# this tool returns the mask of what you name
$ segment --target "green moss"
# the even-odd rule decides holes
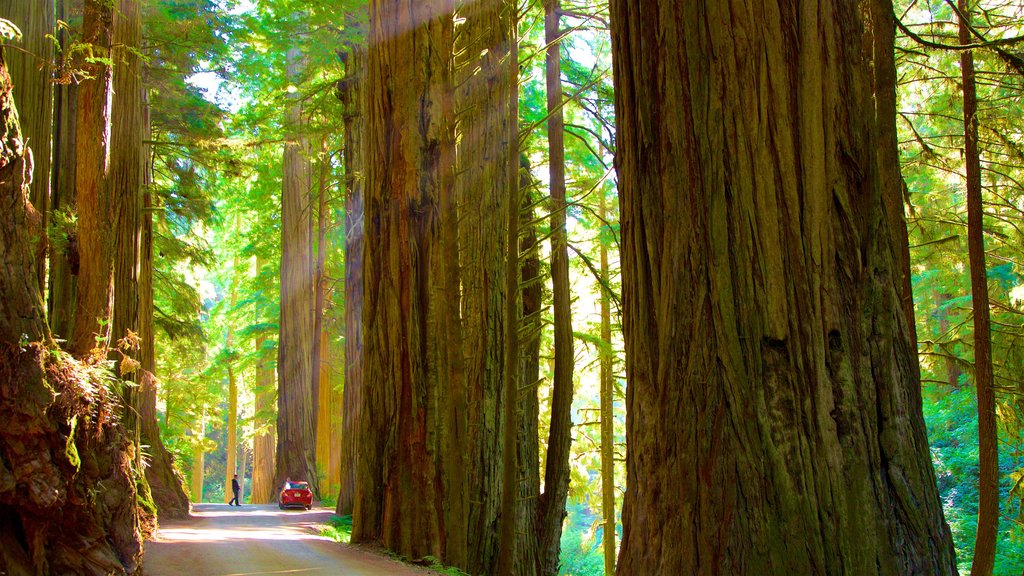
[[[75,434],[77,426],[77,416],[73,416],[69,422],[70,428],[66,443],[65,455],[68,461],[75,469],[77,474],[82,463],[75,444]]]
[[[143,516],[156,517],[157,513],[157,509],[150,487],[143,474],[138,474],[136,477],[136,487],[137,491],[136,500],[138,506],[143,512]]]

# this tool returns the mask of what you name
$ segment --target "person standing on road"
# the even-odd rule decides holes
[[[232,481],[232,485],[233,499],[229,502],[229,506],[231,505],[240,506],[239,501],[239,496],[240,486],[237,478],[237,474],[234,474]]]

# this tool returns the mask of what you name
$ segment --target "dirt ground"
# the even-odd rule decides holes
[[[155,538],[145,544],[144,573],[148,576],[249,576],[286,574],[290,576],[323,575],[367,576],[375,575],[412,576],[437,575],[432,571],[408,566],[390,558],[334,542],[319,536],[318,525],[326,523],[332,513],[331,509],[315,508],[311,511],[281,511],[274,505],[244,505],[240,507],[230,507],[224,504],[205,504],[194,507],[192,518],[186,521],[163,523]]]

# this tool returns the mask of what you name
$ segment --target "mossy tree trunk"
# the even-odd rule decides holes
[[[0,429],[0,572],[11,574],[133,574],[139,572],[143,533],[136,489],[140,479],[135,463],[135,448],[117,421],[117,401],[98,377],[58,350],[47,327],[32,238],[39,233],[39,220],[31,206],[28,183],[31,178],[3,52],[0,47],[0,206],[0,290],[0,419],[4,424]],[[101,490],[103,498],[90,497]]]
[[[13,50],[8,52],[8,65],[14,87],[14,100],[21,116],[23,135],[32,153],[31,203],[40,216],[40,229],[42,233],[33,239],[38,280],[40,287],[44,286],[46,275],[46,234],[50,203],[50,177],[53,109],[53,84],[50,77],[50,62],[53,56],[53,44],[47,36],[55,33],[55,5],[53,0],[0,0],[0,18],[6,18],[14,23],[22,32],[23,38],[18,47],[25,51]]]
[[[180,472],[174,468],[172,457],[163,444],[157,419],[158,380],[156,376],[153,276],[153,232],[152,197],[149,189],[152,173],[150,148],[146,145],[143,149],[143,181],[139,283],[139,328],[141,362],[139,384],[139,410],[141,442],[149,448],[149,465],[146,469],[146,476],[160,519],[185,518],[191,509]],[[150,133],[149,109],[144,95],[143,122],[145,135]]]
[[[955,574],[954,552],[937,493],[921,411],[916,356],[901,302],[897,239],[886,214],[879,168],[869,53],[857,4],[799,1],[692,3],[675,0],[612,0],[611,7],[618,138],[627,388],[628,485],[623,512],[624,531],[617,574]]]

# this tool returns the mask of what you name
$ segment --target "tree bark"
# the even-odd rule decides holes
[[[614,457],[615,450],[613,384],[613,351],[611,325],[610,299],[607,290],[610,280],[608,247],[602,230],[599,249],[601,290],[600,301],[600,332],[601,336],[600,367],[601,465],[603,534],[604,570],[606,576],[614,575],[616,552],[615,480],[614,474],[615,470]],[[604,191],[599,190],[599,217],[602,222],[607,222],[607,203]]]
[[[624,531],[617,574],[954,574],[954,552],[937,493],[921,411],[915,354],[900,299],[897,237],[888,225],[879,172],[870,79],[860,15],[855,4],[796,1],[690,3],[673,0],[613,0],[611,4],[621,217],[627,387],[628,488],[623,510]]]
[[[135,449],[111,415],[116,413],[116,402],[102,382],[58,350],[50,335],[37,271],[32,238],[40,232],[28,190],[31,172],[12,96],[12,85],[0,46],[0,207],[0,297],[0,422],[5,423],[0,429],[0,572],[7,574],[135,574],[140,568],[143,533],[136,498],[137,473],[134,464]],[[103,498],[80,498],[101,491]]]
[[[311,248],[311,223],[309,205],[311,186],[311,152],[308,138],[303,132],[305,119],[301,102],[295,101],[288,110],[286,124],[290,139],[285,145],[283,164],[281,290],[280,334],[278,348],[278,397],[277,444],[275,486],[280,486],[288,478],[308,481],[315,497],[319,497],[318,479],[316,474],[313,400],[311,388],[312,374],[311,355],[312,345],[314,281]],[[305,64],[299,50],[292,48],[288,54],[289,78],[297,78]]]
[[[228,322],[225,351],[227,355],[226,364],[228,379],[228,422],[224,490],[223,503],[230,503],[234,496],[232,489],[232,481],[237,473],[238,435],[238,384],[236,372],[234,366],[235,355],[234,348],[234,329],[233,322],[229,317]],[[238,257],[234,261],[230,293],[230,310],[235,310],[237,301],[237,280],[240,272]],[[236,229],[241,229],[241,218],[236,216],[235,225]]]
[[[345,217],[345,269],[344,290],[345,314],[344,385],[342,405],[341,444],[340,458],[341,481],[336,512],[342,516],[353,514],[357,447],[357,427],[361,402],[363,351],[362,329],[364,224],[364,140],[366,136],[365,110],[365,91],[366,47],[361,44],[348,44],[341,54],[346,75],[339,87],[339,96],[344,107]],[[354,28],[359,24],[349,21]]]
[[[150,148],[144,145],[143,159],[144,163],[141,223],[142,227],[140,253],[139,290],[139,327],[141,366],[139,382],[139,413],[142,444],[149,446],[149,465],[146,469],[146,476],[160,519],[177,519],[189,517],[190,505],[180,472],[174,468],[172,457],[163,444],[157,419],[157,387],[155,347],[153,278],[153,237],[152,198],[149,189],[152,173]],[[150,134],[149,110],[144,92],[143,133]]]
[[[54,112],[53,155],[50,210],[51,216],[60,211],[76,212],[75,193],[75,177],[77,117],[77,88],[74,83],[58,84],[55,91]],[[50,244],[48,291],[48,316],[54,337],[66,339],[72,335],[76,296],[77,276],[79,269],[77,230],[62,230],[63,237],[58,247]],[[75,6],[68,7],[68,3],[80,6],[79,0],[58,0],[58,18],[66,22],[75,10]],[[62,50],[67,50],[70,40],[68,32],[62,28],[56,33]]]
[[[254,422],[257,430],[254,436],[253,447],[254,454],[253,461],[251,500],[252,504],[263,504],[270,503],[276,498],[274,480],[275,467],[274,463],[276,438],[274,390],[274,374],[267,357],[269,353],[268,348],[272,348],[272,341],[262,336],[256,339],[257,362],[256,373],[256,411]],[[258,259],[257,270],[263,269]]]
[[[540,573],[552,576],[558,573],[560,543],[569,483],[569,460],[571,444],[574,357],[566,223],[566,197],[563,99],[561,79],[560,0],[545,0],[546,82],[547,92],[551,226],[551,266],[554,324],[554,368],[550,424],[545,467],[544,493],[540,497],[538,525],[540,536]]]
[[[972,576],[989,576],[993,573],[999,525],[999,485],[998,434],[993,376],[990,311],[984,236],[984,219],[977,111],[976,75],[972,50],[964,50],[960,56],[963,96],[964,154],[966,173],[966,199],[968,215],[968,240],[974,333],[974,378],[977,391],[979,455],[978,520],[971,572]],[[971,44],[970,22],[960,18],[959,23],[959,39],[962,44]],[[959,12],[970,19],[971,7],[969,0],[958,0]]]
[[[519,73],[518,63],[517,2],[511,2],[506,8],[507,19],[503,23],[508,37],[505,73],[509,89],[507,99],[509,113],[506,163],[503,167],[508,189],[507,209],[504,325],[505,331],[504,354],[503,411],[502,494],[499,521],[499,555],[496,573],[503,576],[514,576],[517,554],[517,500],[519,495],[518,484],[519,393],[521,369],[520,320],[521,305],[520,288],[521,273],[520,260],[520,219],[521,203],[519,187],[518,89]]]
[[[113,233],[114,207],[106,180],[110,165],[111,116],[113,70],[101,60],[111,58],[113,7],[104,0],[85,0],[83,41],[92,44],[91,53],[97,60],[81,64],[93,77],[78,86],[75,182],[78,224],[77,233],[79,263],[74,326],[68,342],[68,350],[79,359],[90,355],[94,348],[106,349],[110,342],[114,237]]]
[[[113,98],[111,125],[111,152],[108,178],[104,184],[113,210],[113,282],[111,334],[111,359],[116,361],[118,376],[127,382],[137,383],[139,377],[137,368],[140,355],[138,335],[139,329],[139,297],[138,288],[140,259],[143,156],[142,152],[144,123],[142,102],[141,69],[138,54],[141,43],[141,19],[137,0],[119,0],[113,23],[112,41],[120,48],[112,52],[116,68],[112,84]],[[138,385],[123,386],[122,398],[124,409],[122,421],[138,445],[140,428]]]
[[[46,36],[55,33],[55,6],[52,0],[0,0],[0,17],[8,19],[21,29],[23,38],[19,46],[24,52],[16,50],[8,51],[8,67],[14,87],[13,96],[21,118],[23,135],[32,157],[31,200],[33,206],[40,216],[40,233],[37,238],[33,238],[38,281],[41,288],[45,286],[46,259],[46,234],[49,211],[51,154],[53,107],[53,85],[50,78],[51,63],[53,56],[53,44]]]
[[[515,142],[515,130],[509,96],[513,87],[509,68],[518,64],[511,31],[514,14],[505,0],[462,1],[458,13],[465,19],[458,29],[456,109],[460,134],[455,196],[459,212],[457,230],[460,255],[461,301],[463,312],[465,357],[463,368],[468,402],[467,426],[472,435],[472,447],[469,453],[468,563],[471,574],[494,574],[501,544],[498,528],[503,492],[503,439],[507,430],[503,403],[504,383],[508,373],[504,355],[507,283],[507,233],[509,204],[514,202],[507,170],[518,165]],[[460,294],[456,286],[452,295]],[[518,358],[513,365],[518,369]]]
[[[465,430],[456,428],[459,384],[446,381],[453,374],[447,330],[456,325],[440,297],[450,272],[444,227],[453,226],[452,209],[443,195],[451,189],[454,155],[450,99],[453,8],[449,0],[382,0],[371,3],[367,81],[367,117],[365,235],[362,323],[365,340],[352,541],[376,542],[412,560],[429,556],[464,569],[465,544],[459,541],[457,524],[464,522],[465,483],[454,482],[454,456],[466,453]]]
[[[205,452],[203,443],[205,439],[205,407],[202,407],[198,427],[193,429],[192,432],[196,439],[193,452],[192,472],[191,477],[191,501],[198,504],[203,502]]]

